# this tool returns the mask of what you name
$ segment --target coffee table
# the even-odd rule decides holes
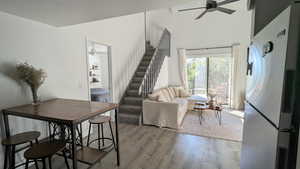
[[[222,106],[218,105],[217,106],[211,107],[206,103],[200,102],[196,102],[194,107],[193,110],[199,112],[199,122],[201,126],[202,122],[203,120],[204,122],[203,111],[206,110],[212,110],[215,112],[215,116],[217,119],[220,126],[222,123],[222,110],[223,110]]]

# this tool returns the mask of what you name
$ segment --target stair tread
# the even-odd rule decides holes
[[[124,114],[119,114],[119,119],[121,123],[126,123],[139,125],[140,123],[140,115],[131,114],[123,113]]]
[[[143,77],[140,77],[134,76],[133,81],[136,82],[141,83],[141,82],[143,79]]]
[[[133,108],[140,109],[143,107],[139,105],[133,105],[123,104],[119,106],[121,107],[119,108]]]
[[[135,100],[139,100],[139,101],[144,99],[141,97],[127,96],[125,96],[124,99]]]
[[[126,91],[127,95],[128,96],[139,96],[139,90],[133,89],[129,89]]]
[[[131,83],[130,86],[130,88],[135,89],[139,88],[141,83]]]
[[[119,106],[120,113],[123,114],[131,114],[140,115],[142,110],[142,106],[140,105],[133,105],[123,104]]]
[[[127,92],[138,92],[138,90],[136,89],[128,89]]]
[[[125,96],[123,99],[123,104],[128,105],[139,105],[141,106],[142,104],[143,98],[138,96]]]
[[[137,118],[138,120],[139,116],[139,115],[134,114],[121,113],[119,114],[121,118],[123,116],[134,118]]]

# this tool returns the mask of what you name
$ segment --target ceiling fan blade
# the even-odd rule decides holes
[[[199,15],[199,16],[194,19],[197,20],[204,16],[208,11],[207,9],[206,11],[205,11]]]
[[[235,12],[235,10],[233,10],[226,8],[221,7],[217,7],[216,10],[229,14],[231,14]]]
[[[220,6],[231,3],[238,1],[240,0],[226,0],[218,3],[216,4],[219,6]]]
[[[191,8],[178,10],[178,12],[188,11],[192,10],[205,9],[207,7],[199,7],[195,8]]]

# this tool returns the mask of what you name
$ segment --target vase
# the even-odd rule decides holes
[[[37,88],[31,87],[32,95],[33,103],[31,104],[36,105],[40,102],[39,101],[37,93]]]

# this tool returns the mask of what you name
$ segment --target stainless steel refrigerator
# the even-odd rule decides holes
[[[241,157],[241,169],[295,169],[297,164],[298,143],[300,111],[300,58],[299,54],[300,44],[299,24],[300,24],[300,2],[294,2],[254,37],[248,50],[247,65],[247,82],[245,108],[245,116]]]

